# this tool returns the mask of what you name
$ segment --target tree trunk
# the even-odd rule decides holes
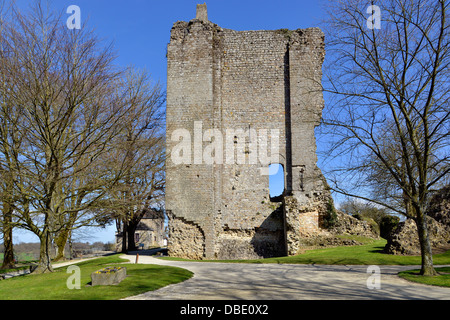
[[[70,231],[68,240],[69,248],[69,260],[72,260],[73,258],[73,251],[72,236],[72,231],[71,233]]]
[[[0,269],[7,269],[14,268],[15,264],[13,247],[12,226],[12,211],[9,205],[5,204],[4,203],[3,222],[3,236],[4,252],[4,256],[2,265]]]
[[[137,250],[135,239],[135,235],[136,227],[137,225],[133,223],[129,223],[128,226],[127,230],[128,234],[128,249],[129,251],[133,251]]]
[[[65,246],[67,242],[69,236],[70,230],[64,229],[62,230],[61,230],[55,238],[55,240],[54,240],[57,247],[57,252],[56,256],[54,260],[55,261],[63,260],[66,257],[64,256],[65,250]]]
[[[122,253],[127,253],[127,223],[128,222],[124,221],[122,223]]]
[[[46,273],[53,272],[53,269],[51,263],[50,251],[51,249],[51,239],[49,230],[45,230],[41,233],[40,238],[40,254],[38,266],[33,273]]]
[[[433,262],[432,251],[430,243],[429,234],[426,220],[426,216],[423,213],[419,212],[417,214],[416,222],[421,250],[422,263],[421,268],[420,274],[426,276],[433,276],[437,274],[433,266]]]

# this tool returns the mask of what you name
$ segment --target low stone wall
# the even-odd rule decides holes
[[[13,271],[5,273],[0,273],[0,280],[6,279],[18,276],[25,275],[31,273],[32,268],[26,268],[28,269],[23,269],[15,271]]]

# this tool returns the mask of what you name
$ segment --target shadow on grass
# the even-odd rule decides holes
[[[374,250],[370,250],[367,252],[374,253],[378,253],[387,255],[389,254],[384,251],[384,247],[375,247]]]

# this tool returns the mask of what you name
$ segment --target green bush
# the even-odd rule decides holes
[[[335,225],[337,221],[337,215],[336,210],[333,203],[332,199],[329,199],[327,203],[326,212],[326,214],[323,221],[323,227],[329,229],[335,226]]]
[[[397,227],[400,221],[400,218],[396,216],[387,215],[382,218],[379,227],[380,225],[380,236],[385,239],[389,239],[390,235]]]

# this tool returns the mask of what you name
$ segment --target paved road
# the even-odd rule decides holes
[[[194,272],[194,276],[187,281],[135,296],[126,299],[135,300],[234,300],[238,299],[251,300],[316,300],[325,299],[329,300],[392,299],[450,299],[450,288],[443,288],[411,283],[396,276],[399,271],[414,268],[414,266],[381,266],[380,289],[367,289],[367,280],[372,274],[367,273],[367,266],[311,265],[210,263],[161,260],[150,256],[141,255],[137,263],[165,265],[181,267]],[[135,255],[128,255],[124,257],[135,263]]]

